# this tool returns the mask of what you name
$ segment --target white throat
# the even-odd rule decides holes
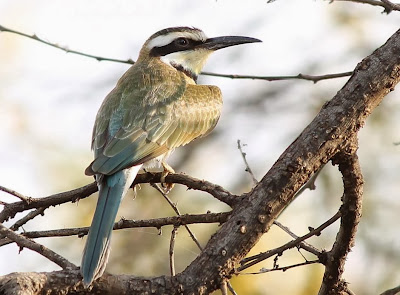
[[[164,56],[160,57],[161,61],[170,66],[176,68],[181,67],[187,71],[192,73],[196,76],[199,75],[206,61],[211,53],[212,52],[204,49],[198,49],[196,50],[192,50],[175,52]]]

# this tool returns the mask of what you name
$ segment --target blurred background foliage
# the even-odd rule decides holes
[[[381,8],[347,2],[278,0],[270,4],[265,1],[140,1],[34,1],[4,0],[0,2],[1,25],[30,34],[36,34],[44,39],[72,49],[97,55],[123,59],[135,59],[142,44],[155,31],[169,26],[188,25],[202,28],[209,36],[228,35],[246,35],[262,39],[264,43],[228,49],[211,57],[204,70],[230,74],[270,75],[323,74],[350,71],[363,58],[385,42],[399,27],[400,13],[382,14]],[[82,173],[92,158],[90,150],[91,130],[98,107],[128,66],[124,64],[104,62],[62,52],[26,38],[6,33],[0,33],[0,184],[29,196],[42,197],[81,186],[93,181]],[[253,185],[237,148],[237,139],[242,140],[249,164],[260,180],[278,157],[314,117],[325,102],[332,98],[348,79],[344,78],[315,83],[297,80],[274,82],[229,79],[201,76],[198,83],[219,85],[224,95],[225,103],[221,121],[211,135],[176,151],[168,161],[175,170],[216,183],[237,194],[249,191]],[[368,119],[365,127],[361,130],[359,155],[365,179],[363,211],[355,248],[349,255],[344,276],[350,283],[350,287],[356,294],[377,294],[400,283],[399,196],[400,177],[399,134],[400,107],[399,90],[390,94]],[[108,272],[150,276],[169,274],[168,252],[171,227],[163,227],[161,234],[155,229],[133,229],[114,232]],[[280,217],[279,221],[299,235],[306,234],[309,226],[316,227],[333,215],[340,205],[342,182],[336,167],[328,163],[316,180],[317,190],[304,192]],[[318,264],[280,272],[252,275],[243,274],[233,278],[232,283],[238,294],[314,294],[318,291],[324,268]],[[94,195],[86,200],[51,208],[22,228],[27,231],[86,226],[90,224],[96,201]],[[146,219],[175,215],[160,193],[143,184],[135,199],[132,192],[125,197],[118,216],[130,219]],[[54,264],[26,249],[19,254],[15,244],[0,248],[0,275],[16,271],[49,271],[59,269]],[[170,195],[182,213],[226,212],[229,208],[206,194],[177,185]],[[79,265],[85,240],[75,237],[37,240]],[[182,271],[200,252],[184,228],[179,228],[176,245],[176,271]],[[281,245],[291,239],[274,225],[249,254],[255,254]],[[329,249],[339,226],[335,224],[310,241],[314,246]],[[217,229],[218,225],[192,225],[192,229],[203,246]],[[280,266],[303,262],[303,258],[297,250],[286,251],[278,260]],[[273,264],[272,258],[244,272],[256,272],[263,267],[270,268]],[[1,201],[16,201],[9,196],[0,194]],[[313,256],[303,253],[310,260]]]

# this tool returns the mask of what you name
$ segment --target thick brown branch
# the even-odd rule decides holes
[[[381,295],[394,295],[399,294],[400,290],[400,286],[397,286],[397,287],[387,290],[380,294]]]
[[[318,295],[327,295],[348,294],[347,289],[347,284],[341,278],[344,268],[345,261],[350,249],[354,246],[357,227],[361,217],[363,185],[363,179],[357,156],[355,152],[357,148],[357,143],[355,140],[352,147],[350,145],[350,154],[342,152],[336,155],[333,161],[339,165],[339,169],[343,175],[344,191],[342,199],[343,203],[341,209],[342,215],[340,228],[333,246],[331,250],[326,253],[327,257],[325,271],[322,284]]]
[[[170,277],[163,276],[148,278],[125,276],[112,276],[105,273],[90,290],[85,290],[83,286],[80,282],[81,278],[79,270],[73,270],[71,271],[57,271],[46,273],[14,273],[4,276],[0,276],[0,292],[2,295],[29,294],[49,294],[53,295],[62,294],[101,294],[105,295],[126,294],[151,294],[151,290],[157,290],[157,294],[169,294],[168,290],[171,290],[172,284]],[[128,287],[129,291],[126,291]]]

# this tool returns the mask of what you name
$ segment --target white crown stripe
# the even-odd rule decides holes
[[[203,32],[199,31],[195,31],[191,32],[171,32],[165,35],[158,36],[155,38],[149,41],[148,45],[147,43],[147,48],[150,50],[155,47],[161,47],[169,44],[174,40],[181,37],[189,38],[194,40],[205,41],[207,38],[205,34]]]

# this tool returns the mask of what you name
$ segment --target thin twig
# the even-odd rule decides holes
[[[42,207],[30,212],[25,216],[14,223],[10,228],[11,230],[15,231],[25,224],[30,220],[31,220],[37,216],[39,215],[43,215],[44,212],[46,208],[44,207]]]
[[[24,196],[24,195],[17,192],[11,189],[9,189],[3,186],[0,186],[0,191],[6,192],[7,193],[16,197],[22,201],[26,203],[29,203],[31,199],[30,197]]]
[[[238,148],[241,154],[243,160],[246,167],[245,171],[249,173],[252,179],[254,185],[256,185],[258,184],[258,180],[256,179],[254,174],[249,165],[246,158],[246,154],[242,149],[242,145],[240,139],[238,139],[237,142]]]
[[[231,284],[230,281],[227,281],[227,286],[232,295],[238,295]]]
[[[176,205],[171,200],[157,184],[151,184],[156,190],[160,192],[164,198],[179,217],[181,214],[179,210]],[[191,230],[188,225],[185,224],[184,226],[188,232],[190,236],[200,250],[202,250],[202,247],[198,241],[194,234]]]
[[[333,74],[321,75],[314,75],[300,74],[296,75],[276,76],[263,76],[245,75],[227,74],[223,74],[207,72],[201,72],[202,75],[235,79],[242,79],[263,80],[270,81],[291,80],[296,79],[313,81],[315,83],[322,80],[338,78],[349,76],[353,73],[351,72],[346,72]],[[131,59],[124,60],[99,56],[81,52],[64,47],[57,44],[46,41],[38,37],[36,34],[32,35],[27,34],[14,30],[5,27],[0,25],[0,31],[7,32],[19,35],[42,43],[52,47],[56,48],[65,52],[79,55],[95,59],[98,61],[106,61],[122,63],[131,65],[135,62]]]
[[[237,268],[237,273],[264,260],[275,255],[282,253],[286,250],[293,248],[299,245],[303,241],[311,237],[312,236],[316,236],[320,235],[321,231],[332,224],[341,217],[341,213],[339,210],[335,215],[315,229],[313,229],[308,233],[277,248],[249,257],[245,258],[240,262],[241,266]]]
[[[178,226],[174,226],[172,231],[171,233],[170,246],[169,251],[170,265],[170,269],[171,277],[175,276],[175,271],[174,252],[174,248],[175,244],[176,236],[178,232],[179,227]]]
[[[47,45],[61,50],[67,53],[70,53],[96,59],[98,61],[108,61],[121,63],[132,64],[134,63],[134,61],[130,59],[126,60],[116,59],[112,58],[102,57],[85,53],[78,51],[69,49],[69,48],[61,46],[57,44],[46,41],[40,38],[35,34],[34,35],[30,35],[14,30],[5,27],[0,25],[0,31],[5,32],[7,32],[19,35],[42,43]]]
[[[200,74],[210,76],[226,78],[237,79],[244,79],[259,80],[272,81],[295,80],[304,80],[311,81],[316,83],[322,80],[341,78],[351,76],[353,72],[349,71],[345,72],[331,74],[319,75],[312,75],[304,74],[300,73],[296,75],[269,76],[261,76],[247,75],[227,74],[223,74],[207,72],[203,72]]]
[[[30,240],[22,235],[18,234],[4,226],[5,225],[0,224],[0,235],[6,237],[17,244],[21,249],[25,247],[30,249],[38,253],[58,265],[64,269],[71,269],[76,268],[76,266],[60,255],[56,253],[44,246],[35,242]]]
[[[323,252],[312,245],[304,241],[300,243],[299,244],[298,246],[307,251],[319,257],[319,256]],[[272,222],[276,225],[292,237],[292,238],[297,239],[300,237],[298,236],[292,232],[289,228],[283,225],[279,222],[277,221]]]
[[[168,225],[181,226],[186,224],[209,223],[223,223],[227,220],[231,213],[232,212],[223,212],[219,213],[195,214],[187,214],[176,216],[144,220],[130,220],[122,219],[114,224],[114,230],[133,228],[153,227],[159,229],[164,226]],[[51,230],[26,232],[22,233],[23,237],[34,239],[34,238],[55,237],[72,236],[77,235],[81,237],[85,236],[88,233],[89,227],[82,227],[80,228],[68,228]],[[0,247],[10,243],[12,241],[3,239],[4,240],[0,240]]]
[[[269,272],[278,271],[282,271],[284,272],[292,268],[311,264],[322,263],[318,260],[314,260],[310,261],[305,261],[301,263],[291,265],[282,267],[277,267],[269,269],[263,268],[258,272],[242,273],[239,274],[241,275],[248,275],[263,274]]]
[[[227,281],[225,280],[223,280],[220,285],[220,288],[222,295],[228,295]]]

